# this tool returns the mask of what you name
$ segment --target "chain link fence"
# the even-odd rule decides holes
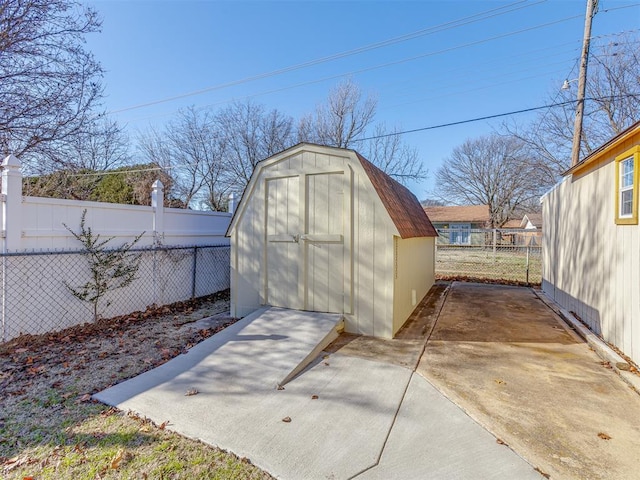
[[[538,230],[492,229],[441,229],[436,244],[436,277],[440,279],[468,279],[510,282],[530,285],[542,283],[542,249],[541,244],[542,232]]]
[[[91,301],[92,294],[83,300],[72,292],[87,291],[85,285],[99,286],[103,279],[96,275],[90,258],[86,251],[40,252],[0,254],[1,341],[7,341],[22,334],[39,334],[62,329],[94,320],[94,312],[101,318],[109,318],[144,310],[151,305],[160,306],[211,294],[230,288],[230,247],[226,245],[189,247],[164,247],[133,249],[129,251],[128,262],[139,262],[133,280],[123,288],[108,288],[97,300]]]

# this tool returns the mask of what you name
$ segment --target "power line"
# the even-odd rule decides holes
[[[566,101],[548,104],[540,106],[500,113],[440,124],[401,131],[385,134],[366,137],[358,139],[355,142],[359,142],[419,132],[444,128],[498,118],[509,116],[557,107],[561,107],[576,103],[577,100]],[[179,167],[177,166],[168,166],[164,167],[158,166],[158,167],[130,170],[97,172],[77,174],[69,174],[69,176],[79,177],[86,176],[94,176],[136,173],[154,171],[163,171]],[[588,97],[584,100],[594,101],[613,100],[623,98],[640,98],[640,93],[629,93],[631,94],[600,97]],[[187,165],[196,165],[194,164],[184,164]]]
[[[582,18],[582,15],[576,15],[554,21],[498,35],[459,45],[406,58],[347,72],[345,72],[284,87],[261,92],[256,94],[247,95],[240,98],[251,98],[262,95],[276,93],[291,89],[355,75],[364,73],[379,69],[397,65],[428,57],[434,56],[477,45],[512,36],[572,20],[578,18]],[[165,102],[165,100],[110,112],[115,113],[151,105]],[[200,108],[226,103],[229,102],[226,100],[206,105]],[[155,118],[155,116],[145,117],[146,118]]]
[[[575,104],[577,100],[566,101],[550,104],[502,113],[490,115],[452,122],[430,126],[407,130],[380,135],[367,137],[355,140],[358,141],[364,141],[377,139],[412,133],[437,129],[465,124],[486,120],[536,111],[549,108],[565,106],[571,104]],[[640,98],[640,93],[629,94],[603,97],[588,97],[584,100],[594,101],[592,100],[611,100],[623,98]]]
[[[423,36],[432,34],[467,25],[543,3],[548,0],[539,0],[535,3],[519,6],[529,0],[520,0],[511,4],[492,9],[456,20],[448,22],[390,39],[378,42],[354,49],[272,71],[217,85],[203,88],[198,90],[132,106],[110,111],[106,113],[118,113],[151,106],[234,86],[279,75],[300,69],[328,62],[410,40]],[[502,12],[499,10],[507,10]]]

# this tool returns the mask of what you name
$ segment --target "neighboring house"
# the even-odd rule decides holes
[[[518,246],[540,246],[542,231],[542,214],[536,213],[527,213],[520,219],[516,219],[510,220],[503,225],[500,230],[500,243]]]
[[[335,312],[344,314],[346,332],[390,338],[399,330],[434,283],[435,273],[435,239],[437,233],[415,196],[408,190],[354,151],[302,143],[258,163],[236,210],[227,234],[231,239],[231,316],[244,316],[264,305],[323,312]]]
[[[563,181],[542,197],[544,226],[543,235],[543,291],[565,308],[573,312],[594,331],[640,364],[640,236],[638,192],[640,188],[640,121],[603,145],[565,173]]]
[[[529,213],[525,214],[520,222],[519,228],[529,230],[542,230],[543,221],[541,213]]]
[[[472,206],[433,206],[423,207],[432,223],[441,235],[437,244],[464,245],[479,245],[485,243],[485,233],[472,232],[474,230],[488,228],[490,221],[489,209],[488,205],[476,205]]]

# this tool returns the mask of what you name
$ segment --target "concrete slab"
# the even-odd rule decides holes
[[[286,377],[296,363],[305,358],[338,322],[341,316],[270,309],[244,319],[162,366],[94,395],[96,399],[124,410],[131,410],[158,423],[169,421],[168,429],[249,458],[258,466],[281,478],[347,478],[374,464],[378,459],[412,372],[401,367],[335,354],[320,358],[305,371],[289,382],[283,391],[275,388],[280,379]],[[184,395],[192,387],[200,393],[190,396]],[[291,422],[282,422],[285,417],[291,418]]]
[[[630,388],[572,331],[561,324],[561,319],[528,288],[454,282],[417,371],[482,425],[534,465],[554,478],[571,479],[637,479],[640,451],[637,447],[640,436],[640,397]]]
[[[459,480],[496,479],[543,479],[530,465],[506,446],[497,443],[494,437],[419,375],[413,375],[382,456],[379,465],[357,476],[357,480],[418,479],[455,479]]]

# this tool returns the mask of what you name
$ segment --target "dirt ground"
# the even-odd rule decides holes
[[[573,332],[529,288],[511,287],[453,282],[417,370],[473,418],[531,463],[553,479],[638,479],[640,474],[640,396],[625,383]]]
[[[229,310],[228,291],[201,299],[75,327],[60,332],[36,336],[23,336],[0,346],[0,478],[237,478],[272,478],[241,459],[166,431],[163,425],[153,425],[148,421],[94,402],[91,395],[121,381],[153,368],[188,350],[194,345],[234,322],[228,315]]]

